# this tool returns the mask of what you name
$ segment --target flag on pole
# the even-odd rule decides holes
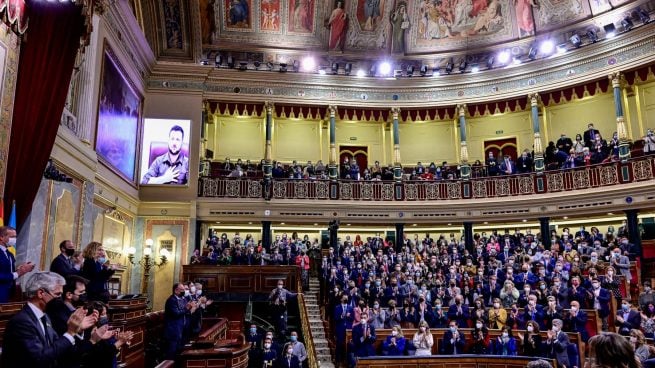
[[[16,203],[15,199],[12,203],[12,207],[8,223],[8,226],[13,227],[15,230],[17,227],[16,222]],[[16,251],[15,247],[11,246],[6,249],[13,254],[15,257],[16,255]]]

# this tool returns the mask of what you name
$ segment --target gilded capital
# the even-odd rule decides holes
[[[400,112],[400,108],[396,107],[395,107],[391,109],[393,119],[398,119]]]
[[[461,117],[465,116],[466,110],[466,104],[459,104],[456,106],[458,113],[458,115]]]
[[[613,72],[608,75],[609,80],[611,81],[613,89],[614,88],[620,88],[623,78],[623,74],[619,71],[615,72]]]
[[[274,103],[270,101],[266,101],[265,104],[265,106],[267,114],[272,114],[273,109],[274,107]]]
[[[540,96],[538,92],[535,92],[528,94],[528,99],[530,100],[531,106],[537,106],[539,102],[540,98]]]
[[[330,114],[330,118],[334,118],[336,116],[337,106],[335,105],[329,105],[328,108]]]

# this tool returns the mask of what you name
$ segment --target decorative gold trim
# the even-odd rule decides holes
[[[541,100],[539,93],[540,92],[533,92],[528,94],[528,99],[530,100],[531,106],[538,106],[538,105]]]
[[[617,125],[616,127],[619,140],[622,141],[628,140],[628,138],[625,121],[625,117],[623,116],[619,116],[617,117],[616,118]]]
[[[608,76],[609,79],[612,85],[612,88],[621,88],[624,77],[621,71],[614,71],[616,72],[611,72]]]
[[[467,105],[465,104],[458,104],[456,107],[456,108],[458,112],[458,117],[465,117],[466,113],[466,109]]]
[[[52,181],[47,181],[47,200],[45,208],[45,221],[41,247],[40,264],[40,269],[46,269],[45,261],[46,251],[49,236],[50,220],[50,214],[52,199],[53,190],[54,190]]]

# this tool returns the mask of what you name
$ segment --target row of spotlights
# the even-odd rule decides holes
[[[568,44],[564,43],[556,45],[552,39],[543,40],[538,46],[534,44],[530,47],[527,55],[530,60],[536,60],[538,53],[545,57],[552,55],[565,53],[568,49]],[[513,57],[509,50],[504,50],[488,57],[486,61],[487,68],[491,69],[496,65],[506,66],[520,64],[521,62],[520,56]],[[321,75],[327,74],[328,67],[318,67],[315,58],[308,56],[299,61],[295,59],[291,64],[294,72],[317,72]],[[373,64],[368,71],[361,69],[356,70],[356,77],[362,77],[369,76],[392,77],[393,65],[386,60],[377,64]],[[225,62],[228,68],[235,68],[235,62],[232,56],[225,58],[220,54],[215,56],[215,67],[222,67]],[[623,33],[631,30],[634,26],[633,18],[637,19],[636,16],[627,16],[620,21]],[[613,38],[618,33],[614,23],[609,23],[603,27],[606,39]],[[650,14],[639,7],[635,12],[643,25],[651,22]],[[583,41],[581,34],[573,34],[569,39],[570,44],[577,48],[582,47]],[[596,43],[599,38],[596,30],[589,30],[584,34],[590,43]],[[456,65],[451,58],[445,67],[445,72],[450,75]],[[340,64],[334,61],[329,69],[333,75],[339,74]],[[463,73],[467,70],[468,66],[466,59],[462,59],[458,65],[459,71]],[[344,68],[344,75],[351,75],[353,63],[345,63]],[[419,72],[422,77],[429,74],[430,68],[426,65],[422,65]],[[408,66],[405,73],[406,77],[413,77],[415,70],[415,66]],[[279,63],[279,72],[287,72],[289,63]],[[470,69],[473,74],[480,71],[480,64],[473,64]],[[248,70],[248,62],[238,62],[240,70]],[[437,67],[432,69],[432,76],[439,76],[441,70]],[[264,65],[269,71],[273,70],[273,63],[269,62]],[[261,62],[255,60],[254,65],[256,70],[260,70]],[[396,70],[394,77],[402,76],[402,71]],[[209,65],[209,60],[203,60],[200,64]]]

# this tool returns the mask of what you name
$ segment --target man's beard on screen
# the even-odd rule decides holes
[[[179,154],[181,150],[182,149],[177,149],[177,151],[173,151],[170,147],[169,149],[169,155],[174,156]]]

